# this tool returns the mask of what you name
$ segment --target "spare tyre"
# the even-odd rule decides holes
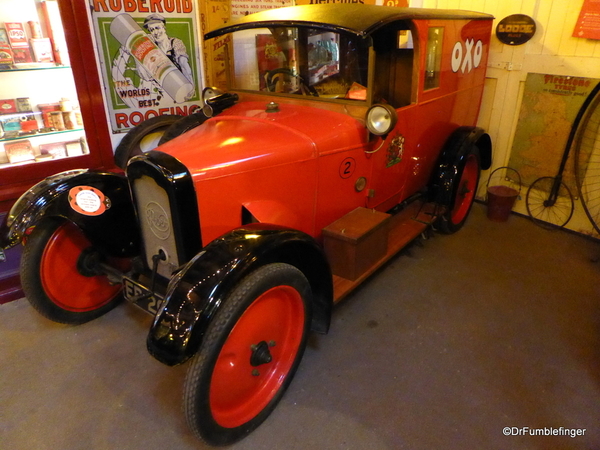
[[[125,169],[129,160],[134,156],[152,150],[162,143],[160,139],[169,127],[184,117],[180,115],[161,115],[146,120],[128,131],[116,148],[114,158],[115,164],[122,169]]]

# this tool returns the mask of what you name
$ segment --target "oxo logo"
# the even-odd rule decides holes
[[[473,38],[467,39],[464,44],[460,41],[455,43],[452,52],[452,58],[451,63],[452,71],[456,73],[460,70],[463,73],[469,73],[474,68],[479,67],[483,54],[483,44],[481,40],[477,40],[476,44]]]

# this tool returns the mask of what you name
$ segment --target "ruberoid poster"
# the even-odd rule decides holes
[[[92,19],[97,42],[101,68],[113,133],[123,132],[152,117],[168,114],[188,115],[200,106],[201,82],[198,35],[196,19],[196,2],[192,0],[91,0]]]

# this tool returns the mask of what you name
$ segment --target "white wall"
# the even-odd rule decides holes
[[[524,84],[528,73],[537,73],[581,77],[600,78],[600,41],[571,37],[584,0],[412,0],[410,6],[417,7],[473,10],[495,15],[494,30],[498,21],[511,14],[526,14],[535,20],[537,29],[536,34],[528,43],[518,46],[504,45],[493,35],[484,98],[479,120],[479,124],[490,132],[494,145],[494,160],[492,170],[497,167],[508,165],[522,99]],[[574,216],[566,227],[587,234],[593,234],[593,229],[583,211],[580,202],[576,198]],[[525,199],[526,186],[522,196],[515,206],[515,211],[526,214]],[[483,172],[478,194],[481,199],[484,195],[489,172]],[[564,149],[564,145],[558,145],[555,150],[561,154]],[[569,162],[566,170],[573,171],[573,163]],[[544,174],[550,176],[556,174]]]

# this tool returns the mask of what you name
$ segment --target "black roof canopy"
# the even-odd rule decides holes
[[[416,19],[436,19],[455,20],[459,19],[472,20],[490,20],[494,17],[488,14],[468,11],[454,10],[390,7],[373,5],[353,4],[314,4],[279,8],[251,14],[224,27],[213,30],[205,34],[205,39],[209,39],[235,31],[247,29],[282,26],[308,26],[322,28],[334,31],[345,31],[362,37],[367,36],[385,25],[398,21]]]

